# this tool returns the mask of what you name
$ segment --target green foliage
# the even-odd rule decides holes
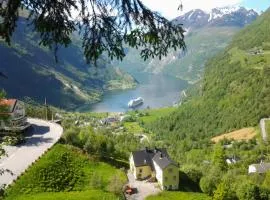
[[[150,196],[145,199],[148,200],[172,200],[170,199],[177,200],[187,200],[185,199],[192,200],[210,200],[211,198],[204,194],[200,193],[182,192],[163,192],[159,194],[154,196]]]
[[[269,74],[270,58],[268,53],[252,55],[248,50],[255,46],[249,46],[247,50],[241,50],[238,46],[249,44],[251,40],[249,36],[258,37],[260,41],[269,42],[269,30],[268,22],[270,19],[269,11],[263,15],[252,26],[252,31],[249,27],[236,36],[236,38],[246,38],[244,42],[239,42],[235,39],[228,48],[207,62],[204,78],[198,86],[198,90],[197,94],[184,103],[175,111],[166,117],[162,117],[153,122],[144,126],[156,135],[154,140],[161,141],[168,146],[169,151],[180,163],[185,162],[189,151],[196,149],[207,149],[211,146],[210,139],[211,137],[245,127],[252,127],[256,126],[262,117],[266,117],[270,115],[270,110],[268,104],[270,97],[270,83]],[[204,152],[200,158],[208,160],[207,156],[210,152]],[[261,32],[261,37],[254,33],[257,29]],[[246,150],[248,143],[242,145],[242,150]],[[184,156],[181,152],[186,152]],[[254,144],[249,147],[253,148]]]
[[[122,181],[119,175],[120,174],[116,174],[112,176],[110,180],[110,182],[108,186],[108,191],[109,191],[115,194],[120,195],[122,193],[123,185],[126,183]]]
[[[201,190],[205,193],[209,195],[213,195],[213,194],[221,180],[222,173],[221,173],[219,168],[213,167],[209,170],[210,171],[205,172],[204,176],[200,179],[200,184]]]
[[[222,171],[226,170],[227,166],[225,154],[223,147],[219,144],[216,144],[214,148],[213,163],[216,167]]]
[[[114,174],[118,174],[119,184],[123,184],[126,180],[124,173],[105,163],[96,160],[92,160],[78,149],[74,147],[65,145],[56,145],[36,163],[28,169],[28,171],[17,180],[7,191],[7,199],[14,199],[18,198],[22,195],[27,195],[23,198],[29,197],[34,198],[34,194],[42,196],[44,195],[43,199],[49,198],[47,192],[57,196],[54,192],[80,191],[97,189],[97,191],[106,191]],[[59,193],[59,197],[63,198],[68,193]],[[76,193],[70,193],[75,198]],[[79,197],[82,194],[77,193]]]
[[[240,185],[237,191],[237,196],[239,199],[240,200],[259,200],[260,198],[260,194],[259,187],[255,185],[248,183],[242,183],[244,184]]]
[[[216,190],[214,191],[213,200],[229,200],[236,199],[236,197],[233,190],[231,189],[230,184],[229,182],[225,181],[222,182],[218,185]]]
[[[130,152],[144,147],[144,144],[139,141],[137,136],[133,135],[128,132],[123,132],[120,134],[112,134],[111,130],[104,128],[100,128],[94,131],[92,127],[88,126],[79,128],[80,127],[76,127],[72,126],[66,130],[62,137],[65,143],[74,145],[82,149],[86,152],[93,156],[100,157],[98,158],[106,159],[110,157],[114,157],[122,159],[128,159]]]
[[[69,192],[60,192],[54,193],[50,192],[46,193],[42,193],[25,195],[20,195],[11,198],[7,197],[6,200],[57,200],[79,200],[105,200],[119,200],[119,197],[111,193],[105,192],[101,190],[86,190],[88,191],[83,191],[77,192],[79,191]]]
[[[19,11],[25,7],[28,12],[24,12],[28,19],[33,25],[33,29],[40,34],[40,45],[46,46],[57,51],[60,46],[67,46],[71,44],[72,40],[72,33],[76,33],[76,35],[82,39],[82,46],[87,63],[96,62],[105,52],[112,59],[122,60],[125,55],[123,46],[126,45],[137,49],[141,47],[141,55],[145,60],[149,57],[156,57],[160,58],[166,56],[170,48],[176,49],[181,48],[185,48],[183,30],[181,26],[175,24],[163,17],[159,13],[150,11],[140,0],[104,1],[94,1],[90,3],[85,0],[79,2],[73,1],[55,2],[49,2],[49,3],[30,1],[23,2],[19,1],[9,1],[5,4],[0,4],[0,16],[2,19],[0,25],[0,35],[10,45],[12,34],[16,27],[16,23],[19,17]],[[72,16],[71,10],[78,12],[78,16]]]
[[[265,178],[263,182],[263,186],[268,189],[270,190],[270,172],[267,172],[265,176]]]

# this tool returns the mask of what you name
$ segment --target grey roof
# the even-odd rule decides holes
[[[143,166],[150,166],[154,171],[153,161],[162,169],[166,168],[169,164],[173,164],[177,166],[177,164],[172,160],[170,158],[166,150],[167,149],[156,149],[158,148],[153,149],[149,149],[145,148],[147,149],[132,152],[134,163],[136,167]]]
[[[153,160],[161,169],[165,169],[168,165],[172,164],[176,166],[178,166],[178,164],[171,159],[167,153],[167,151],[163,152],[160,152],[156,153],[154,157],[153,156]]]
[[[251,164],[253,165],[250,165],[255,167],[257,172],[260,173],[264,173],[269,170],[270,170],[270,163],[261,163],[259,164]]]

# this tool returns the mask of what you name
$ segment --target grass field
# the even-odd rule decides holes
[[[107,199],[115,199],[118,197],[110,192],[113,184],[119,185],[121,187],[126,181],[126,176],[124,172],[106,163],[95,160],[82,153],[79,149],[71,146],[57,144],[36,163],[28,169],[26,173],[19,178],[16,183],[11,185],[7,190],[7,196],[5,199],[9,200],[20,199],[40,199],[44,200],[59,199],[71,200],[80,199],[103,199],[103,195]]]
[[[245,140],[247,141],[253,138],[257,135],[256,129],[252,127],[248,128],[244,128],[239,130],[224,134],[214,137],[210,140],[216,143],[222,140],[227,139],[231,139],[239,141],[240,140]]]
[[[204,194],[200,193],[181,192],[180,192],[163,192],[155,196],[150,196],[145,199],[147,200],[208,200],[212,199],[208,196]]]
[[[146,123],[150,123],[156,120],[162,116],[162,117],[167,116],[172,112],[176,110],[178,108],[174,107],[164,107],[166,108],[154,109],[148,110],[144,110],[143,113],[147,113],[147,115],[142,117],[140,117],[140,119],[142,122],[146,124]]]
[[[138,134],[138,133],[142,133],[144,132],[142,127],[137,123],[139,122],[126,122],[125,121],[124,126],[129,133]]]
[[[115,195],[111,193],[105,192],[101,190],[90,190],[86,191],[80,191],[68,192],[48,193],[41,193],[33,195],[19,195],[11,199],[14,200],[118,200],[119,198]]]

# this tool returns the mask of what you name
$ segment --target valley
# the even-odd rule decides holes
[[[29,40],[24,44],[15,45],[15,50],[0,44],[6,58],[14,58],[14,63],[27,62],[24,67],[30,76],[22,81],[31,80],[19,87],[7,89],[7,97],[29,90],[31,84],[42,82],[44,95],[50,94],[56,101],[50,105],[50,98],[45,106],[38,102],[31,103],[31,97],[39,96],[40,101],[44,98],[37,89],[29,92],[29,101],[22,107],[14,107],[8,111],[2,105],[0,114],[10,116],[1,118],[1,125],[9,120],[17,121],[16,110],[21,115],[60,123],[64,131],[57,131],[57,142],[44,155],[39,158],[9,186],[0,188],[0,200],[35,200],[72,199],[145,200],[266,200],[270,199],[270,157],[269,144],[270,124],[269,120],[270,112],[269,104],[270,100],[270,8],[258,16],[257,12],[240,7],[215,8],[208,12],[196,9],[174,19],[174,23],[185,22],[187,51],[170,52],[162,60],[150,59],[143,63],[139,59],[138,49],[125,49],[127,56],[122,62],[115,61],[109,62],[106,57],[102,57],[97,61],[98,67],[77,63],[74,46],[61,52],[60,65],[47,65],[49,57],[44,58],[44,51],[40,47],[41,54],[37,54],[39,65],[32,64],[31,48],[37,49],[33,45],[28,51]],[[14,160],[13,156],[5,155],[1,145],[24,147],[27,130],[23,133],[7,133],[1,138],[0,156],[7,156],[5,160]],[[134,109],[128,109],[127,102],[131,99],[140,96],[144,99],[144,104]],[[21,81],[16,67],[4,68],[3,72],[14,82],[13,73]],[[0,178],[5,176],[4,163],[0,159]],[[37,149],[46,143],[41,143],[32,147]],[[0,101],[6,95],[0,91]],[[58,85],[49,85],[57,80]],[[2,57],[4,65],[9,64]],[[17,41],[25,42],[22,38]]]

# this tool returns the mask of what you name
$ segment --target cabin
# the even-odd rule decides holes
[[[26,115],[25,112],[25,106],[23,102],[16,99],[4,99],[0,100],[0,105],[1,109],[0,114],[0,130],[5,131],[12,131],[19,132],[24,130],[28,128],[30,125],[27,121]]]
[[[152,149],[145,148],[145,149],[137,151],[132,152],[129,159],[130,165],[130,171],[134,174],[135,179],[140,180],[156,180],[159,184],[162,190],[179,190],[179,167],[177,163],[170,158],[168,154],[166,149],[160,149],[156,148]]]
[[[108,118],[103,118],[105,119],[100,120],[100,124],[105,125],[109,125],[119,122],[119,119],[116,117],[106,117]]]
[[[250,174],[253,173],[263,174],[267,172],[268,171],[270,171],[270,163],[266,163],[262,162],[259,164],[255,164],[249,165],[248,173]]]

